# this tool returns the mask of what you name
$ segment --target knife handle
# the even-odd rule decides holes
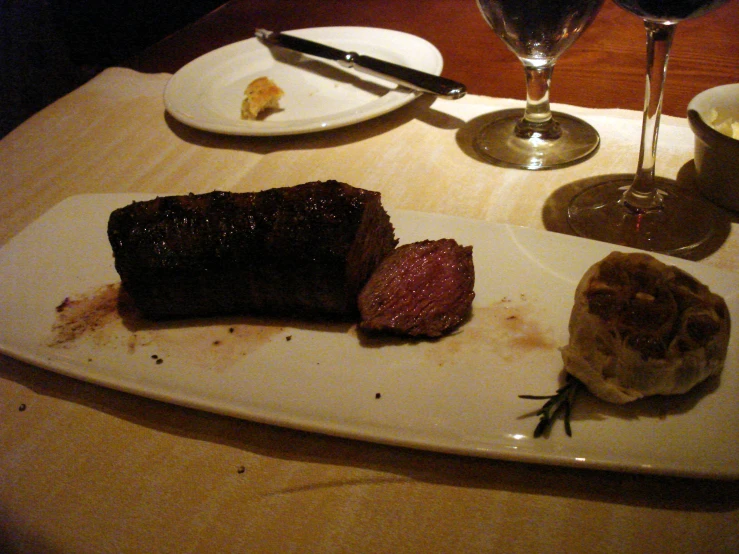
[[[342,66],[352,64],[357,69],[380,78],[391,78],[399,84],[411,89],[434,94],[443,97],[451,99],[458,99],[466,95],[466,87],[461,83],[439,76],[420,71],[369,56],[352,53],[342,61]]]

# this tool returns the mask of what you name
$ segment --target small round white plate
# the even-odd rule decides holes
[[[268,48],[255,38],[225,46],[200,57],[180,69],[169,81],[164,92],[165,109],[178,121],[195,128],[229,135],[262,136],[287,135],[327,130],[361,122],[395,110],[416,98],[420,94],[399,87],[394,83],[351,69],[344,69],[337,63],[304,55],[279,48]],[[323,43],[343,50],[354,51],[437,75],[441,73],[444,61],[437,48],[427,41],[416,36],[392,30],[361,27],[324,27],[289,31],[293,35]],[[256,121],[242,120],[240,111],[245,89],[251,81],[266,75],[285,91],[279,109]]]

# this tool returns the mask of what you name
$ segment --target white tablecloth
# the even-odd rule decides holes
[[[2,356],[0,368],[0,551],[45,553],[154,552],[552,552],[739,552],[738,484],[587,471],[458,457],[337,439],[227,418],[147,400],[76,381]],[[600,131],[603,143],[597,155],[584,163],[554,171],[530,172],[499,168],[479,161],[466,145],[466,135],[481,114],[522,103],[470,95],[457,102],[424,98],[375,120],[329,132],[282,138],[225,137],[193,130],[164,115],[162,92],[169,75],[147,75],[112,68],[27,121],[0,142],[0,245],[60,200],[75,194],[97,192],[187,193],[215,190],[248,191],[331,178],[381,192],[387,206],[544,228],[543,210],[567,183],[596,175],[634,171],[642,116],[634,112],[555,106],[589,121]],[[660,137],[658,175],[689,180],[694,139],[685,119],[663,117]],[[703,262],[727,269],[739,271],[736,219],[727,242]]]

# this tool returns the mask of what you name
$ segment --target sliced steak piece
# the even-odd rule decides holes
[[[474,296],[474,269],[471,246],[462,247],[452,239],[428,240],[400,246],[380,264],[360,293],[358,301],[361,318],[360,327],[365,330],[389,332],[402,335],[436,337],[447,333],[459,325],[469,313]]]
[[[357,317],[357,293],[379,263],[397,244],[393,227],[377,193],[334,181],[326,181],[249,193],[212,192],[208,194],[164,197],[145,202],[137,202],[113,212],[109,218],[108,233],[117,269],[125,290],[145,317],[155,319],[234,314],[259,314],[319,317]]]

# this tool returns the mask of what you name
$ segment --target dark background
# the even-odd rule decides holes
[[[226,0],[0,0],[0,118],[0,137],[5,135],[31,115],[88,80],[106,67],[116,65],[223,4]]]

